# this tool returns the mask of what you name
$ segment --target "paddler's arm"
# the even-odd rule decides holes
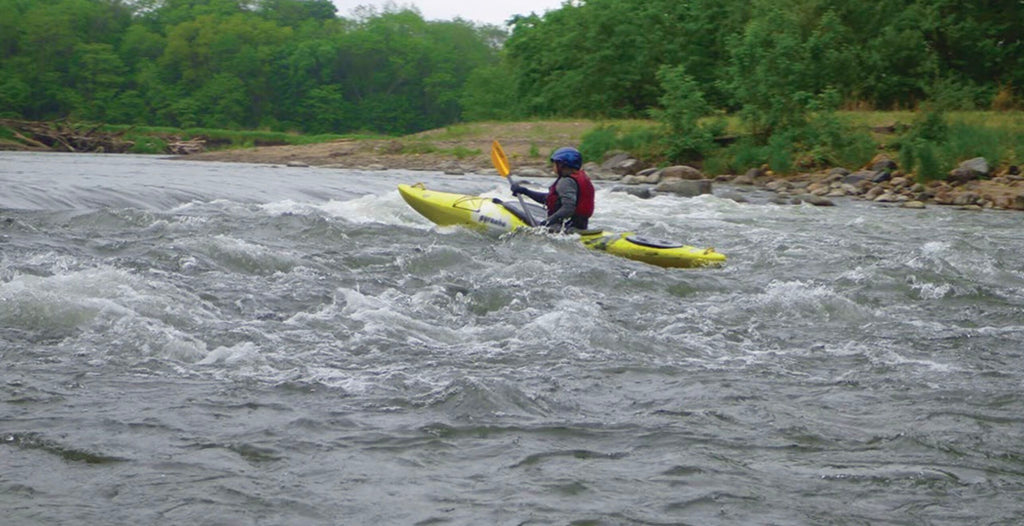
[[[529,189],[517,183],[514,183],[511,188],[513,195],[517,195],[522,194],[541,204],[545,204],[546,202],[548,193]]]
[[[560,226],[574,215],[576,208],[578,197],[578,185],[571,177],[560,177],[556,183],[556,189],[559,196],[558,209],[546,219],[546,224],[553,226]]]

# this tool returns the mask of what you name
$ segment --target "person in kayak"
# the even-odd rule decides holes
[[[552,230],[570,231],[587,229],[589,220],[594,211],[595,193],[594,187],[589,177],[582,169],[582,155],[576,148],[564,147],[556,150],[550,158],[557,178],[547,192],[532,190],[515,183],[511,187],[513,195],[525,195],[537,202],[545,205],[547,210],[547,219],[539,226],[545,226]]]

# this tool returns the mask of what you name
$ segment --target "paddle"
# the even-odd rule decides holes
[[[499,142],[495,139],[492,144],[491,155],[492,162],[495,167],[501,176],[507,178],[511,187],[515,183],[510,176],[510,167],[508,159]],[[528,223],[531,227],[536,226],[533,220],[532,215],[527,208],[521,195],[517,195],[518,199]]]

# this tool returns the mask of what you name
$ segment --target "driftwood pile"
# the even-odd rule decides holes
[[[117,132],[100,131],[102,124],[89,127],[71,125],[65,122],[33,122],[4,119],[0,119],[0,125],[9,128],[17,140],[30,147],[54,151],[75,152],[126,153],[135,143],[122,137],[129,129]]]
[[[13,137],[18,144],[15,149],[23,149],[70,152],[117,153],[130,152],[136,143],[123,137],[133,129],[129,128],[116,132],[104,131],[102,125],[73,125],[63,121],[47,122],[25,121],[10,119],[0,119],[0,125],[10,130]],[[207,145],[205,139],[199,138],[184,140],[177,136],[162,136],[159,138],[166,142],[165,153],[180,155],[196,154],[205,151]],[[0,149],[10,149],[10,141],[7,146],[0,140]]]
[[[205,139],[198,138],[190,140],[178,140],[167,144],[167,153],[179,155],[189,155],[203,152],[205,149],[206,143]]]

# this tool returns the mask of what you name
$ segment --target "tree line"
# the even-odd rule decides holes
[[[369,11],[359,19],[339,18],[330,0],[57,0],[0,0],[0,92],[0,110],[5,116],[42,120],[58,118],[116,123],[200,127],[294,130],[314,133],[363,131],[402,133],[442,126],[462,119],[459,96],[471,71],[497,61],[503,31],[495,27],[478,27],[463,21],[426,22],[417,12],[405,10],[380,13]]]
[[[1013,0],[571,0],[547,14],[516,16],[504,27],[477,25],[463,20],[429,21],[410,8],[366,9],[351,18],[340,17],[330,0],[0,0],[0,116],[38,120],[63,118],[124,124],[287,130],[315,133],[367,131],[398,134],[430,129],[461,121],[542,117],[660,117],[677,126],[690,126],[700,116],[722,111],[741,115],[754,131],[767,138],[820,106],[877,109],[913,108],[924,102],[962,110],[1017,106],[1024,95],[1024,5]]]

